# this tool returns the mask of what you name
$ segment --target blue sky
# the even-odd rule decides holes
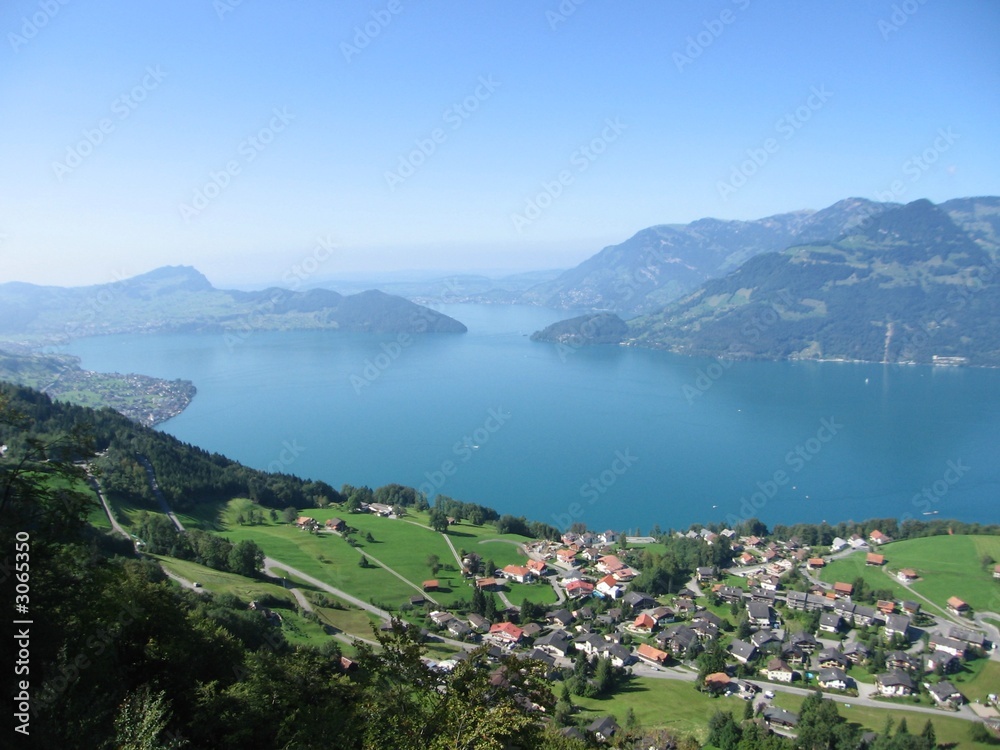
[[[410,270],[513,271],[570,266],[650,225],[702,218],[754,218],[801,208],[821,208],[847,196],[935,200],[999,193],[1000,3],[953,0],[817,3],[752,0],[637,2],[483,0],[465,3],[172,0],[168,3],[126,3],[110,0],[13,0],[0,7],[0,279],[62,284],[101,283],[168,264],[194,264],[219,286],[241,286],[279,279],[306,257],[321,258],[315,279]]]

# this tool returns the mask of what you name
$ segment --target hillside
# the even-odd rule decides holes
[[[779,253],[760,254],[727,276],[707,282],[695,292],[656,313],[629,321],[631,343],[695,355],[737,358],[862,360],[876,362],[1000,365],[1000,295],[994,255],[989,251],[996,233],[990,220],[979,221],[976,239],[957,225],[942,208],[923,200],[883,212],[838,239],[796,246]]]
[[[791,245],[835,237],[895,204],[883,204],[851,197],[820,211],[802,210],[751,221],[729,221],[707,218],[684,225],[662,225],[645,228],[623,243],[607,247],[578,266],[565,272],[553,280],[536,285],[521,295],[522,302],[566,309],[605,309],[628,315],[655,310],[693,290],[706,280],[722,276],[756,255],[782,250]]]
[[[41,342],[98,334],[198,331],[217,331],[239,336],[255,330],[331,329],[354,332],[399,333],[461,333],[467,330],[463,324],[449,317],[399,297],[372,290],[348,296],[321,289],[302,291],[274,288],[251,292],[218,290],[202,274],[192,267],[162,267],[146,274],[106,284],[72,288],[40,286],[18,282],[0,284],[0,338],[15,340],[27,338]]]

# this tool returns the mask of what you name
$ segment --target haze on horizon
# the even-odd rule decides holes
[[[7,115],[0,120],[0,279],[64,285],[104,283],[166,265],[194,265],[221,288],[269,283],[324,244],[333,245],[316,278],[383,276],[397,271],[502,273],[569,267],[650,225],[687,222],[704,217],[751,219],[803,208],[819,209],[849,196],[904,202],[999,194],[1000,5],[984,0],[944,3],[913,0],[834,5],[723,0],[694,4],[639,2],[625,8],[581,0],[512,4],[496,0],[444,8],[398,0],[342,4],[208,0],[148,6],[17,0],[0,7],[0,91]]]

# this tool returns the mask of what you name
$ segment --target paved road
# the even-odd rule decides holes
[[[137,459],[145,468],[150,485],[156,499],[163,511],[175,526],[179,532],[185,532],[185,528],[173,512],[166,501],[164,496],[158,485],[152,465],[144,455],[137,455]]]
[[[88,473],[88,480],[91,486],[95,491],[99,499],[102,504],[114,531],[133,542],[131,535],[119,524],[115,517],[97,479]]]

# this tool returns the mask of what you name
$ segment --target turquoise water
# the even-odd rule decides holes
[[[694,522],[733,521],[753,513],[768,523],[915,516],[937,509],[941,516],[981,522],[1000,522],[1000,371],[828,363],[719,362],[622,347],[571,349],[529,341],[529,333],[567,315],[537,308],[457,305],[439,308],[469,325],[465,335],[404,338],[325,332],[256,332],[240,341],[217,334],[101,337],[77,341],[70,348],[88,368],[194,380],[199,393],[185,413],[159,427],[178,438],[258,467],[323,479],[335,485],[403,483],[562,526],[579,519],[595,529],[679,528]]]

